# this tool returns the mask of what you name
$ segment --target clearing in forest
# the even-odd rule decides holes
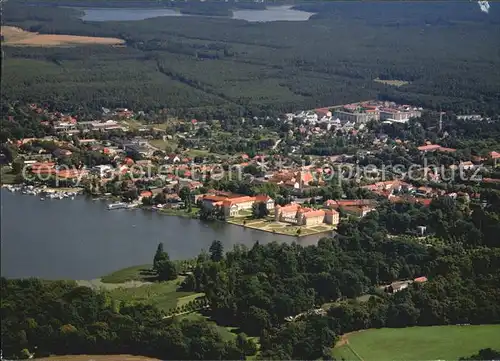
[[[500,349],[500,325],[470,325],[468,326],[441,326],[373,329],[350,333],[343,336],[333,350],[333,357],[339,360],[376,361],[400,359],[401,360],[456,360],[461,357],[466,357],[476,353],[481,349],[487,348]]]
[[[81,36],[52,34],[42,34],[26,31],[20,28],[9,26],[2,26],[1,29],[2,41],[2,45],[21,46],[31,46],[48,47],[57,46],[80,45],[90,45],[94,44],[111,45],[122,45],[126,42],[121,39],[114,38]]]
[[[408,81],[398,80],[384,80],[377,78],[373,81],[380,83],[393,86],[400,87],[409,83]]]

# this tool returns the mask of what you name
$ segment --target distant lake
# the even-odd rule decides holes
[[[184,259],[197,256],[203,249],[207,250],[213,240],[221,240],[226,250],[232,249],[235,244],[243,244],[250,247],[257,241],[263,244],[274,241],[288,243],[296,242],[304,246],[314,244],[321,238],[329,234],[307,236],[299,238],[273,234],[218,222],[206,223],[199,220],[164,215],[144,210],[117,210],[107,211],[105,201],[96,201],[80,196],[75,199],[51,200],[40,201],[40,197],[10,193],[4,189],[0,189],[1,201],[1,275],[8,278],[38,277],[49,279],[93,279],[125,267],[150,263],[159,242],[164,242],[165,249],[173,259]]]
[[[91,8],[89,9],[80,9],[85,13],[81,20],[90,21],[135,21],[158,17],[181,16],[194,16],[192,15],[182,14],[176,10],[168,9],[141,9],[109,8]],[[294,21],[306,21],[314,14],[308,12],[293,10],[291,6],[275,6],[262,10],[234,10],[232,19],[245,20],[249,22]]]

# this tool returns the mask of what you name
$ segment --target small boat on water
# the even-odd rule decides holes
[[[108,206],[108,210],[122,209],[127,208],[128,208],[128,204],[123,202],[116,202],[118,203],[109,204]]]
[[[46,199],[42,197],[41,199],[40,197],[40,201],[44,201]]]

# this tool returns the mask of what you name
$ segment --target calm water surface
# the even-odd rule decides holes
[[[93,279],[118,269],[134,265],[150,263],[159,242],[163,242],[166,250],[173,259],[183,259],[197,256],[203,248],[207,250],[214,239],[220,240],[224,245],[226,250],[232,248],[234,244],[244,244],[250,247],[257,240],[262,243],[274,241],[292,243],[298,238],[277,235],[222,223],[209,224],[196,220],[163,215],[143,210],[118,210],[108,211],[103,201],[93,201],[82,196],[73,200],[68,199],[40,201],[39,197],[12,193],[2,189],[0,193],[1,197],[1,275],[8,278],[35,277],[50,279]],[[320,236],[301,237],[299,243],[303,245],[315,244]]]
[[[95,8],[90,9],[81,9],[84,13],[83,20],[90,21],[123,21],[142,20],[156,17],[173,16],[190,16],[170,9],[129,9]],[[245,20],[251,22],[291,21],[306,21],[314,14],[308,12],[300,11],[291,9],[291,6],[275,6],[262,10],[237,10],[233,11],[233,19]]]

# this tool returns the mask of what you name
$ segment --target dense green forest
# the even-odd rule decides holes
[[[2,348],[4,356],[27,359],[31,352],[36,352],[37,357],[55,354],[86,354],[90,353],[107,354],[131,353],[166,359],[241,359],[243,354],[236,344],[223,341],[214,327],[202,322],[172,319],[164,319],[164,313],[155,308],[145,305],[134,305],[115,302],[104,294],[95,292],[86,287],[79,287],[73,282],[53,282],[34,279],[18,280],[7,280],[1,277],[2,304],[1,308],[2,322]]]
[[[173,113],[204,118],[287,111],[375,98],[390,99],[460,112],[498,113],[500,103],[498,66],[500,58],[498,51],[500,29],[499,12],[494,9],[487,15],[480,12],[475,3],[462,2],[438,3],[356,3],[301,4],[299,8],[319,13],[309,21],[253,23],[225,18],[193,17],[171,17],[129,22],[86,22],[79,20],[80,11],[51,7],[29,7],[10,1],[4,6],[4,23],[43,33],[110,36],[127,40],[127,47],[92,46],[73,48],[36,48],[4,47],[5,55],[3,63],[3,101],[51,102],[63,109],[96,109],[119,106],[145,110],[167,108]],[[410,83],[399,88],[374,82],[375,78],[404,80]]]

